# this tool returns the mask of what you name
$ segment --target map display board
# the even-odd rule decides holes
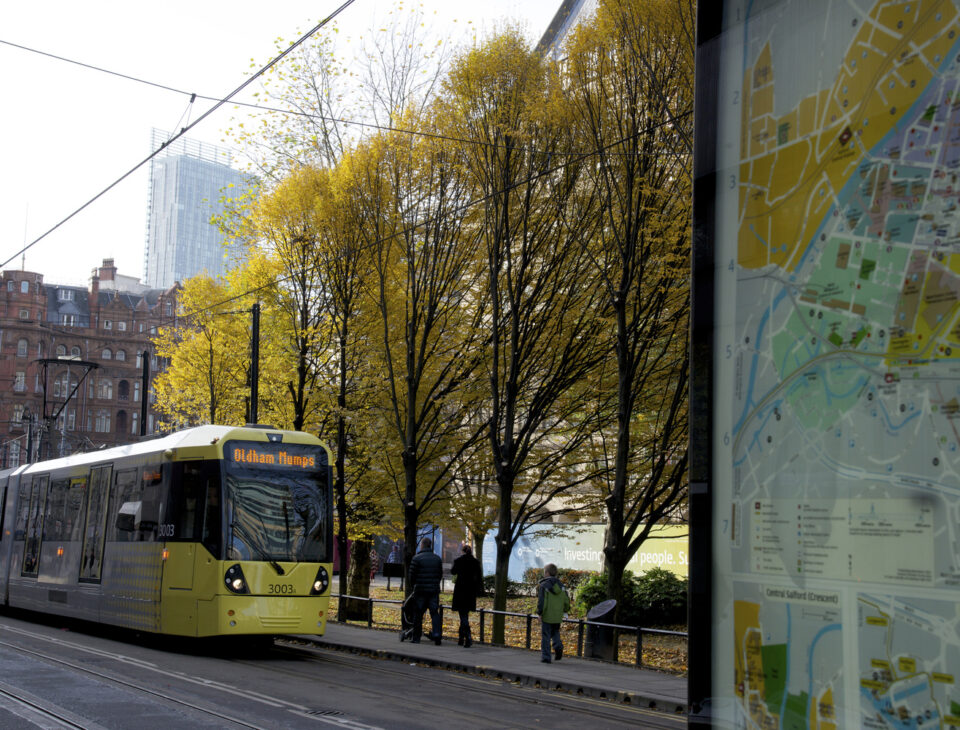
[[[714,271],[711,450],[713,622],[710,651],[713,710],[719,726],[750,728],[960,728],[960,0],[727,0],[717,43],[716,115],[696,122],[699,135],[709,125],[716,138],[712,252]]]

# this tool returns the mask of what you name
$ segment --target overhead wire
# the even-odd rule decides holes
[[[259,70],[223,99],[197,94],[35,49],[0,39],[0,43],[61,61],[190,97],[190,105],[196,98],[217,103],[189,126],[183,128],[158,149],[86,203],[0,265],[5,265],[47,236],[158,154],[171,142],[182,136],[223,105],[231,102],[232,98],[308,39],[355,0],[347,0],[329,16]],[[675,123],[693,114],[687,111],[593,150],[562,153],[573,158],[455,208],[448,214],[456,214],[545,176],[553,174],[568,166],[623,144],[636,137]],[[232,100],[235,105],[261,110],[359,126],[390,132],[402,133],[464,143],[492,146],[496,143],[473,140],[416,130],[332,117]],[[292,279],[294,273],[199,309],[169,317],[174,321],[178,318],[190,318],[252,295]],[[406,234],[434,222],[435,218],[427,218],[375,241],[372,245],[377,245]]]
[[[386,132],[396,133],[475,145],[491,146],[493,143],[422,130],[378,124],[374,122],[331,116],[304,111],[230,99],[230,103],[237,107],[346,125]],[[71,64],[185,96],[190,97],[185,115],[189,112],[195,100],[219,102],[219,98],[194,92],[190,92],[119,72],[0,39],[0,45],[6,45],[22,50]],[[562,151],[555,153],[575,156],[583,153],[579,151]],[[676,117],[675,121],[683,117]]]
[[[693,111],[687,111],[669,120],[666,120],[593,150],[579,154],[578,159],[569,159],[559,164],[463,204],[449,211],[446,215],[462,213],[475,206],[546,176],[551,175],[573,164],[626,143],[638,136],[672,124],[691,115]],[[170,316],[170,320],[188,319],[266,290],[301,275],[300,271],[273,280],[266,284],[250,289],[207,306],[179,314]],[[426,218],[372,242],[372,247],[415,231],[419,228],[430,225],[440,219],[436,216]],[[307,271],[312,273],[316,267],[308,267]]]
[[[354,0],[346,0],[337,9],[299,39],[257,71],[224,98],[217,100],[213,106],[188,125],[182,128],[165,143],[82,205],[14,254],[6,260],[0,263],[0,267],[5,266],[48,236],[100,198],[160,153],[171,143],[195,127],[229,101],[312,36],[331,21],[345,9],[353,4]]]

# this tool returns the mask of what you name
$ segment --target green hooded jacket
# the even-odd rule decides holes
[[[549,577],[540,581],[538,588],[538,596],[537,613],[544,623],[557,624],[562,623],[563,615],[568,612],[571,606],[570,600],[559,579],[555,577]]]

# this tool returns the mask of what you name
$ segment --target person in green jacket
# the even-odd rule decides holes
[[[554,657],[557,661],[561,660],[563,647],[560,632],[560,627],[564,614],[568,612],[571,605],[570,600],[561,582],[557,577],[557,566],[551,563],[544,566],[544,577],[540,582],[538,588],[538,596],[537,613],[541,619],[542,634],[541,639],[541,662],[551,663],[551,642],[554,650]]]

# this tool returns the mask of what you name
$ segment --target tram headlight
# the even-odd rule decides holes
[[[228,590],[238,594],[249,594],[250,592],[247,586],[245,578],[239,564],[234,564],[226,571],[224,581]]]
[[[310,595],[321,595],[325,593],[329,585],[329,576],[327,570],[321,566],[318,571],[314,582],[311,589]]]

